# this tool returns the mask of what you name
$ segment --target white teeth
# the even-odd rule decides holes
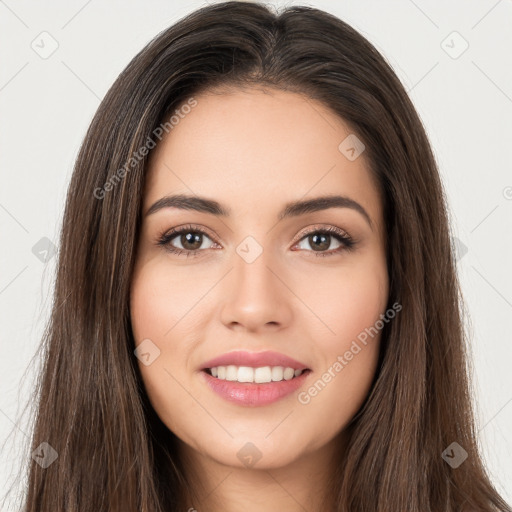
[[[289,380],[293,378],[294,376],[294,369],[292,368],[285,368],[284,373],[284,378],[285,380]]]
[[[253,382],[254,380],[254,372],[253,368],[247,367],[239,367],[238,370],[237,376],[237,380],[240,382]]]
[[[284,371],[283,367],[273,367],[271,373],[272,381],[279,381],[283,380],[283,375]]]
[[[301,375],[303,370],[280,366],[272,367],[268,366],[255,368],[242,366],[238,367],[234,365],[222,366],[214,367],[210,369],[212,376],[222,380],[235,381],[243,383],[268,383],[274,381],[290,380]]]
[[[271,367],[267,366],[268,367],[262,367],[254,369],[254,382],[257,383],[266,383],[271,382]]]
[[[230,365],[226,367],[226,380],[233,381],[237,380],[238,376],[238,371],[237,367],[233,365]]]

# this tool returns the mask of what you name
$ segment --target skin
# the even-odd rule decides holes
[[[380,332],[307,404],[300,404],[296,392],[272,404],[260,407],[239,406],[216,395],[200,378],[201,363],[237,348],[255,352],[274,349],[302,362],[313,371],[299,391],[308,390],[350,347],[359,334],[385,314],[389,289],[386,261],[382,200],[363,154],[351,162],[337,147],[351,132],[340,118],[322,104],[299,94],[274,90],[246,89],[211,92],[196,96],[197,104],[151,152],[143,203],[143,218],[131,288],[131,320],[136,345],[149,338],[160,350],[160,355],[148,366],[138,362],[150,402],[163,422],[179,439],[179,451],[192,484],[184,499],[185,509],[236,511],[243,505],[244,511],[319,510],[332,500],[326,481],[340,461],[346,441],[345,428],[367,397],[376,370],[380,338]],[[332,208],[278,221],[277,215],[287,202],[335,194],[347,196],[361,204],[371,218],[372,227],[360,213],[350,208]],[[212,198],[233,211],[230,217],[222,218],[206,213],[167,207],[147,216],[148,207],[164,196],[181,193]],[[156,243],[162,233],[189,223],[208,232],[196,245],[201,251],[198,256],[175,255]],[[308,234],[331,225],[340,228],[357,242],[353,249],[318,258]],[[262,254],[249,265],[235,250],[247,236],[252,236],[262,248]],[[263,456],[253,467],[247,467],[236,455],[247,442],[252,442]],[[342,245],[332,236],[323,252],[332,252]],[[178,234],[169,244],[182,249],[187,240]]]

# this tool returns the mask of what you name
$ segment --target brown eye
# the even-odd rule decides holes
[[[306,234],[297,245],[301,249],[306,249],[306,251],[316,253],[315,256],[328,256],[337,254],[345,250],[350,250],[356,244],[347,234],[335,227],[328,227],[330,228],[317,229]],[[333,239],[335,244],[334,247],[331,246]]]
[[[205,240],[209,240],[213,244],[210,238],[203,230],[188,226],[184,226],[186,227],[174,229],[167,233],[161,236],[157,243],[173,253],[177,254],[196,255],[204,249],[212,248],[209,246],[203,247]]]
[[[196,250],[200,248],[202,244],[202,234],[195,232],[187,232],[189,233],[179,235],[178,237],[183,249],[190,250]]]
[[[314,234],[307,237],[308,242],[314,251],[318,251],[327,250],[331,243],[331,235],[319,234]]]

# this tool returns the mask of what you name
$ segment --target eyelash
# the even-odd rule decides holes
[[[330,235],[340,242],[341,246],[336,249],[329,251],[306,251],[309,252],[315,252],[315,257],[323,257],[336,255],[344,251],[349,251],[353,249],[356,242],[344,232],[338,228],[331,226],[332,227],[314,229],[303,234],[302,236],[294,245],[299,243],[312,234]],[[212,237],[205,231],[192,225],[187,225],[180,228],[173,229],[158,236],[157,245],[165,247],[170,252],[177,255],[185,253],[187,257],[196,256],[205,249],[188,250],[176,248],[170,244],[171,240],[184,233],[192,233],[204,235],[211,239]]]

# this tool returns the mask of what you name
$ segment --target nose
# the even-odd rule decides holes
[[[264,251],[256,260],[249,263],[237,255],[234,259],[234,267],[224,281],[222,292],[222,301],[221,320],[226,327],[233,330],[256,332],[270,330],[275,331],[280,330],[289,325],[292,317],[292,306],[293,294],[286,285],[286,278],[282,269],[269,259]]]

